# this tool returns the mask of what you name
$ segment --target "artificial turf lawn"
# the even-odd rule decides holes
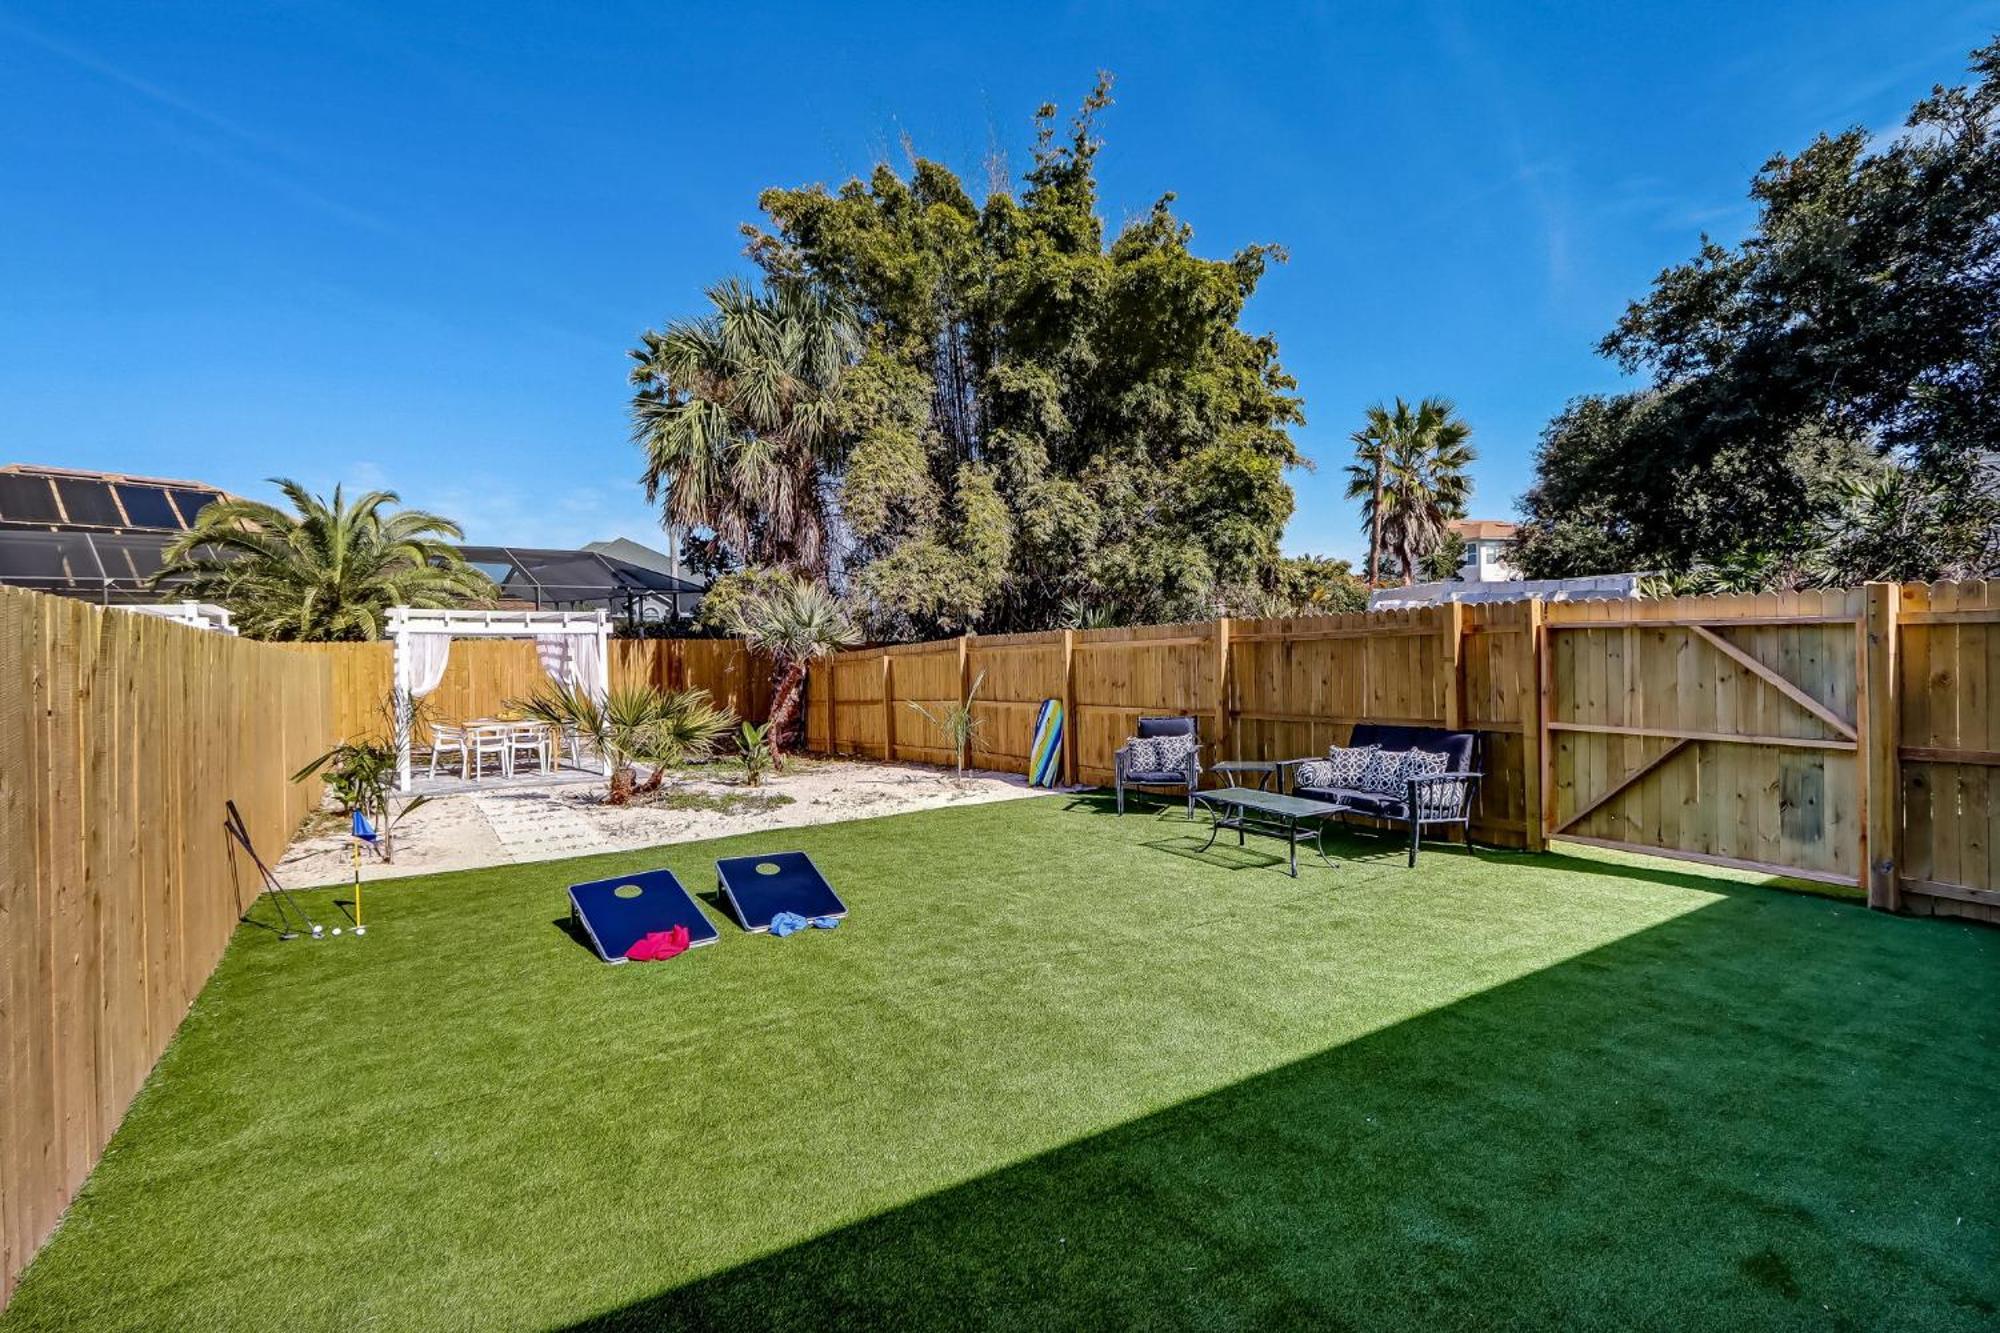
[[[1992,1146],[2000,1113],[2000,930],[1883,915],[1657,861],[1435,850],[1409,871],[1394,840],[1342,840],[1340,869],[1273,870],[1280,843],[1201,845],[1175,811],[1112,817],[1102,800],[1052,797],[386,884],[370,893],[368,939],[285,943],[251,926],[240,934],[0,1329],[722,1326],[1713,1327],[1991,1328],[2000,1316],[2000,1204]],[[712,886],[714,857],[793,846],[810,850],[854,910],[845,926],[784,941],[738,934],[666,965],[603,966],[563,927],[565,883],[666,863],[697,893]]]

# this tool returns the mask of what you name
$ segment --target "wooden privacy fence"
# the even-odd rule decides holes
[[[223,829],[224,801],[235,800],[261,853],[274,861],[320,796],[318,783],[292,784],[288,776],[325,746],[330,731],[328,661],[68,599],[0,587],[0,1304],[94,1163],[261,887],[256,871],[233,855]]]
[[[1141,715],[1198,716],[1208,759],[1294,758],[1345,740],[1357,721],[1460,727],[1482,732],[1483,761],[1492,775],[1482,789],[1473,830],[1485,840],[1526,846],[1531,837],[1527,735],[1533,728],[1534,674],[1527,603],[1492,607],[1440,607],[1314,619],[1221,621],[1122,629],[979,636],[843,653],[812,666],[806,707],[809,747],[820,752],[929,763],[950,762],[948,743],[909,703],[932,709],[963,697],[976,681],[972,707],[984,724],[976,761],[982,767],[1025,772],[1038,708],[1044,699],[1062,699],[1068,717],[1064,761],[1066,781],[1103,784],[1113,781],[1113,754]]]
[[[772,674],[767,663],[734,639],[634,640],[611,640],[610,673],[612,684],[649,683],[665,688],[701,688],[740,717],[761,723],[770,713]],[[510,699],[524,697],[548,681],[529,640],[463,639],[452,641],[444,679],[426,701],[426,715],[448,720],[493,716]],[[295,645],[291,651],[325,657],[331,664],[334,733],[345,740],[384,732],[384,707],[393,685],[393,647],[387,643]]]
[[[812,667],[806,708],[809,746],[821,752],[940,764],[951,759],[944,737],[908,704],[934,707],[971,696],[985,728],[976,763],[1025,772],[1036,711],[1043,699],[1063,700],[1069,719],[1063,769],[1068,782],[1110,783],[1113,752],[1142,714],[1198,717],[1208,760],[1300,758],[1344,741],[1361,721],[1477,731],[1483,780],[1471,830],[1479,840],[1538,849],[1552,837],[1861,887],[1877,907],[2000,921],[2000,828],[1991,779],[2000,762],[2000,582],[1654,601],[1464,604],[1313,619],[1231,620],[1127,629],[979,636],[843,653]]]

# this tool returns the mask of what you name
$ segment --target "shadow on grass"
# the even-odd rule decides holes
[[[567,913],[562,916],[552,920],[551,925],[577,945],[590,954],[593,959],[602,960],[596,946],[578,919],[571,913]]]
[[[1715,896],[1667,922],[1431,1013],[572,1326],[595,1330],[677,1327],[1733,1327],[1756,1326],[1990,1328],[2000,1301],[1995,1194],[1978,1142],[1914,1132],[1913,1107],[1937,1127],[1976,1122],[2000,1081],[1993,934],[1870,918],[1860,909],[1667,870],[1536,856],[1542,868],[1702,889]],[[1935,1022],[1944,996],[1956,1020]]]

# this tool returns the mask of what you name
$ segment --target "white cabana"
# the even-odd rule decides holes
[[[608,612],[442,610],[395,607],[388,612],[387,626],[394,649],[394,689],[401,714],[397,731],[400,791],[411,790],[411,730],[408,713],[411,703],[438,688],[448,663],[451,640],[461,638],[500,638],[533,640],[541,663],[551,679],[584,690],[601,701],[609,692]],[[610,772],[608,756],[603,771]]]

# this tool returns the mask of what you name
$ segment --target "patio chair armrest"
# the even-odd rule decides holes
[[[1483,778],[1483,773],[1473,771],[1424,774],[1406,779],[1413,785],[1428,785],[1451,781],[1469,780]]]

